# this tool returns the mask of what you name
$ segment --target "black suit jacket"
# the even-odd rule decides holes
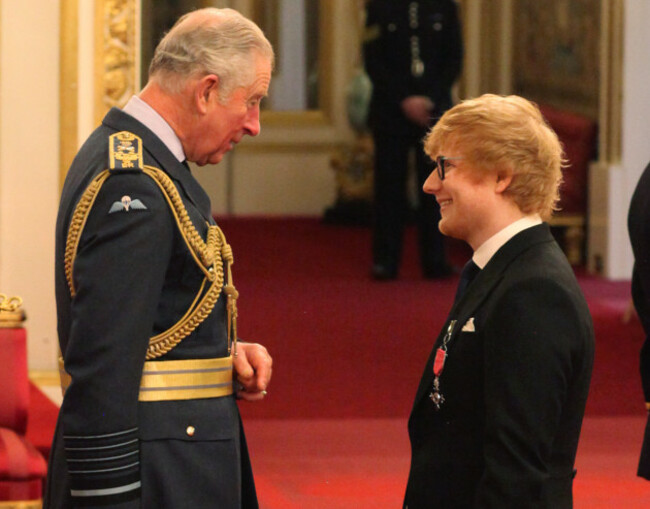
[[[62,403],[49,466],[47,491],[44,503],[46,508],[72,508],[83,498],[91,506],[137,508],[221,507],[225,508],[258,507],[235,396],[181,401],[138,402],[138,391],[149,338],[175,324],[189,308],[204,278],[179,232],[166,199],[154,181],[141,172],[112,175],[101,188],[85,225],[74,264],[75,298],[71,298],[64,272],[64,248],[73,210],[91,180],[108,166],[108,139],[112,133],[127,130],[142,138],[145,164],[163,169],[176,185],[191,220],[205,240],[208,223],[213,223],[209,198],[191,174],[151,131],[121,110],[112,109],[79,151],[66,177],[56,227],[56,291],[59,343],[71,381]],[[212,313],[182,342],[159,360],[211,358],[228,356],[225,299],[222,293]],[[126,195],[141,201],[147,209],[109,214],[112,205]],[[114,447],[119,440],[121,453],[108,460],[88,459],[89,451]],[[121,488],[113,495],[101,489],[117,483]],[[71,497],[71,489],[86,493],[82,498]],[[186,431],[190,425],[196,429],[191,437]],[[74,451],[80,443],[84,451]]]
[[[410,508],[478,508],[511,509],[534,508],[562,509],[572,507],[572,480],[574,476],[574,462],[593,364],[594,342],[592,322],[586,303],[569,264],[550,233],[548,225],[544,224],[521,231],[497,252],[454,306],[428,361],[417,392],[409,422],[412,458],[404,506]],[[437,412],[429,397],[433,380],[432,364],[434,355],[451,320],[456,320],[440,385],[445,401]]]
[[[635,261],[632,277],[632,295],[635,306],[646,334],[646,338],[641,350],[640,359],[640,366],[642,385],[646,403],[650,405],[650,163],[645,169],[638,183],[632,198],[628,216],[628,229]],[[650,480],[650,415],[646,427],[638,469],[638,475]]]

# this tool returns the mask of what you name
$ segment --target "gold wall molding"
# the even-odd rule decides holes
[[[60,41],[61,58],[60,73],[60,172],[60,182],[61,188],[68,169],[78,149],[80,135],[79,130],[80,93],[79,78],[81,65],[92,65],[93,77],[91,114],[93,125],[99,125],[106,112],[113,106],[122,107],[132,95],[139,91],[140,23],[140,0],[94,0],[94,18],[92,30],[94,34],[94,50],[92,63],[80,62],[79,49],[80,35],[87,27],[80,27],[80,2],[86,0],[61,0]]]
[[[95,0],[95,114],[95,123],[99,124],[107,112],[112,107],[121,107],[125,105],[129,98],[139,90],[137,65],[139,40],[137,0]]]
[[[599,161],[614,164],[620,163],[622,147],[622,105],[623,73],[624,4],[624,0],[613,0],[612,2],[603,1],[601,5],[601,16],[602,28],[600,44],[600,73],[601,73],[598,122],[599,126]]]
[[[76,153],[78,141],[78,16],[78,0],[62,0],[60,6],[61,17],[60,22],[60,73],[59,102],[60,106],[59,123],[60,134],[59,141],[60,152],[59,159],[59,176],[60,186],[62,188],[66,173]]]
[[[331,124],[333,115],[332,110],[333,104],[332,97],[333,89],[332,85],[334,16],[334,2],[330,0],[319,0],[319,49],[318,53],[319,71],[318,110],[290,111],[275,111],[265,110],[261,112],[261,121],[263,126],[321,126]],[[254,7],[252,14],[253,20],[260,22],[254,16],[260,16]]]

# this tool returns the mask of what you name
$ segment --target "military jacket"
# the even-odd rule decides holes
[[[451,88],[459,76],[462,67],[463,49],[461,30],[456,3],[452,0],[370,0],[367,5],[366,26],[363,43],[364,64],[373,86],[368,122],[371,128],[402,134],[418,134],[423,130],[406,119],[400,107],[401,101],[411,95],[427,95],[435,105],[432,120],[438,117],[451,106]]]
[[[169,329],[187,312],[205,280],[183,239],[164,194],[154,181],[141,171],[126,171],[110,176],[98,192],[81,234],[72,273],[76,293],[72,297],[66,278],[64,261],[66,240],[75,207],[92,180],[109,166],[109,136],[126,130],[141,138],[144,164],[163,170],[173,183],[193,225],[204,240],[209,224],[214,224],[209,198],[190,172],[151,131],[121,110],[112,109],[79,151],[66,177],[56,227],[56,292],[59,344],[71,382],[65,393],[53,443],[44,508],[96,507],[145,508],[225,508],[258,507],[238,410],[233,396],[175,401],[139,401],[140,382],[150,337]],[[210,315],[174,348],[154,361],[228,357],[225,298],[220,295]]]

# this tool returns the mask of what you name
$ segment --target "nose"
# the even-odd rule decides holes
[[[244,129],[246,134],[250,136],[257,136],[261,131],[259,106],[257,106],[248,113],[246,121],[244,125]]]
[[[435,168],[430,174],[426,180],[423,186],[423,191],[428,194],[434,194],[440,190],[442,184]]]

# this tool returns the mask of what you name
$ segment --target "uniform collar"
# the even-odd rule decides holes
[[[186,159],[182,145],[180,140],[172,128],[162,116],[157,111],[144,101],[137,96],[132,96],[123,109],[123,111],[133,117],[144,125],[156,135],[166,146],[181,163]]]

